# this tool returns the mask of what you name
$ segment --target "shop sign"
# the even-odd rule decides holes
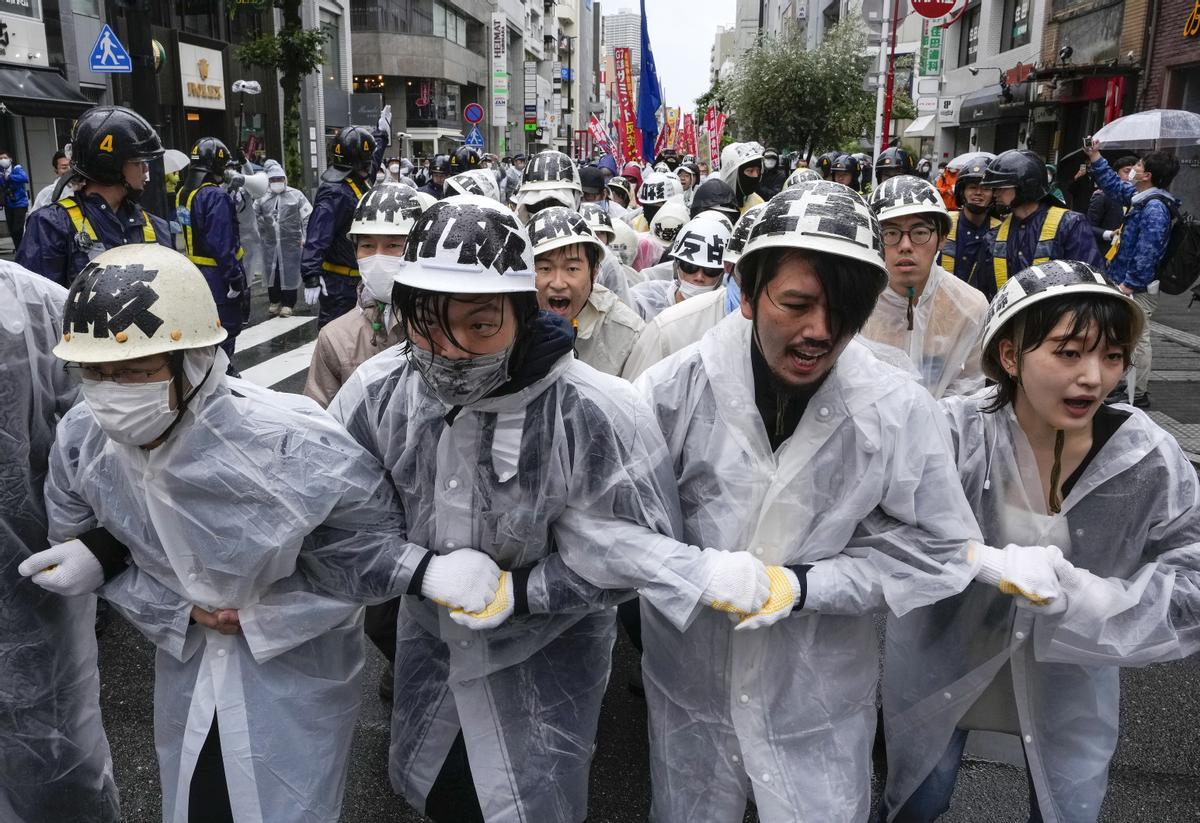
[[[179,60],[183,105],[187,108],[202,108],[223,110],[226,108],[222,52],[215,50],[181,42],[179,46]]]

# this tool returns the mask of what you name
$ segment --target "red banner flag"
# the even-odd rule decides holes
[[[603,153],[611,155],[617,159],[618,154],[609,135],[593,113],[588,124],[588,130],[595,141],[596,145],[600,148]]]
[[[683,125],[680,140],[680,150],[682,154],[695,156],[697,153],[694,117],[691,113],[686,113],[683,118]]]
[[[619,137],[625,163],[641,157],[641,135],[637,127],[633,104],[631,49],[617,46],[614,50],[615,73],[620,119]]]
[[[719,164],[720,135],[718,131],[718,114],[715,107],[710,106],[705,115],[705,125],[707,140],[707,150],[712,171],[718,171]]]

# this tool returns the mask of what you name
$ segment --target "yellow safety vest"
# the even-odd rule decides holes
[[[943,245],[941,261],[941,267],[949,273],[954,273],[957,250],[956,244],[958,223],[961,217],[961,211],[953,211],[951,215],[951,227]],[[989,228],[993,229],[1000,225],[1000,221],[995,218],[989,218]]]
[[[1069,211],[1064,208],[1051,206],[1048,210],[1034,252],[1034,258],[1029,265],[1035,265],[1049,261],[1053,251],[1052,245],[1062,219]],[[993,250],[993,262],[996,285],[998,289],[1003,288],[1009,277],[1007,261],[1007,240],[1012,218],[1011,214],[1005,217],[999,228]]]
[[[186,254],[189,260],[196,264],[216,267],[220,263],[214,258],[195,255],[190,215],[193,201],[198,192],[203,188],[217,185],[211,182],[205,182],[188,194],[186,203],[183,204],[189,213],[189,218],[187,224],[183,226]],[[239,246],[236,253],[236,259],[241,260],[244,255],[244,249]],[[179,201],[184,191],[180,190],[177,195],[177,210],[180,205]]]
[[[324,260],[321,265],[321,270],[335,274],[352,277],[359,277],[361,272],[356,268],[335,264]],[[350,188],[356,199],[356,202],[362,198],[363,194],[361,190],[349,176],[343,180]]]
[[[77,234],[81,232],[85,233],[91,241],[98,243],[99,239],[94,229],[86,217],[77,201],[73,198],[67,197],[59,200],[58,204],[65,208]],[[150,243],[157,242],[157,237],[149,216],[139,208],[143,219],[142,231],[143,235],[143,242]]]

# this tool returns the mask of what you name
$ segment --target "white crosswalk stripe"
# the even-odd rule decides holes
[[[316,317],[295,315],[290,317],[275,317],[245,329],[239,334],[235,343],[235,352],[242,352],[269,341],[285,333],[310,323],[316,323]]]
[[[235,343],[234,365],[240,370],[242,378],[264,387],[298,392],[301,386],[293,378],[307,371],[313,356],[317,331],[315,315],[303,314],[290,317],[272,317],[246,327],[239,334]]]
[[[308,370],[317,342],[311,341],[242,371],[241,378],[268,388],[273,386],[302,371]]]

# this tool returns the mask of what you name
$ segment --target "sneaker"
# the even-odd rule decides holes
[[[1133,401],[1133,405],[1138,408],[1149,408],[1151,404],[1148,391],[1140,394],[1135,394]]]
[[[292,316],[293,312],[292,307],[284,306],[279,309],[278,316],[285,318]]]
[[[268,314],[272,316],[276,316],[280,313],[281,309],[281,305],[278,303],[271,303],[268,308]]]

